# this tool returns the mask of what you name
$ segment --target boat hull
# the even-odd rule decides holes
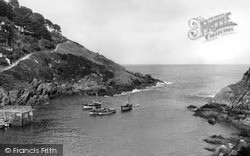
[[[92,115],[100,115],[100,116],[104,115],[108,115],[116,113],[116,109],[114,108],[112,108],[108,111],[106,111],[102,109],[103,110],[97,111],[90,111],[89,114]]]
[[[84,104],[82,107],[83,110],[97,108],[101,108],[101,104],[98,105],[94,104]]]
[[[121,106],[121,112],[127,112],[132,110],[132,106]]]

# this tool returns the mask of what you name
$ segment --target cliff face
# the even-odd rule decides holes
[[[236,126],[236,127],[245,129],[249,130],[249,135],[250,133],[250,99],[250,68],[244,75],[241,81],[235,84],[230,85],[224,88],[218,93],[216,95],[212,100],[212,101],[199,108],[198,108],[194,106],[189,106],[188,108],[194,111],[194,116],[199,116],[205,118],[214,120],[214,124],[216,122],[226,122]]]
[[[235,84],[230,85],[224,88],[218,93],[216,95],[213,100],[214,100],[215,103],[219,103],[228,105],[229,106],[245,108],[247,109],[250,108],[250,68],[244,75],[241,81]]]
[[[250,151],[250,138],[249,140],[250,133],[250,102],[250,68],[244,75],[241,81],[235,84],[230,85],[224,88],[218,93],[216,95],[211,101],[203,106],[197,107],[192,105],[188,106],[188,109],[194,112],[194,116],[198,116],[203,118],[208,119],[208,123],[212,124],[216,124],[217,122],[228,123],[232,125],[241,130],[241,132],[238,136],[230,138],[225,138],[221,136],[214,135],[207,139],[204,139],[204,141],[215,146],[211,148],[206,148],[206,150],[213,151],[215,155],[219,155],[218,151],[220,151],[222,146],[226,146],[229,142],[234,148],[228,147],[226,148],[235,152],[232,155],[242,156],[240,155],[249,155]]]
[[[53,51],[42,51],[31,53],[20,59],[15,63],[8,67],[5,67],[0,73],[0,100],[1,105],[13,104],[26,105],[32,105],[37,104],[55,96],[59,93],[67,93],[65,94],[79,93],[93,95],[97,93],[100,95],[111,95],[118,94],[124,91],[129,91],[136,88],[143,88],[147,86],[155,85],[159,80],[153,78],[149,75],[145,75],[138,73],[129,72],[123,67],[106,58],[102,55],[90,51],[84,47],[72,41],[68,41],[57,45],[57,46]]]

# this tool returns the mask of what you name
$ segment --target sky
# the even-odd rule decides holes
[[[63,35],[72,40],[76,41],[92,51],[97,52],[120,64],[250,64],[250,1],[244,0],[234,1],[236,0],[19,0],[20,5],[30,8],[35,12],[42,13],[44,17],[61,26]],[[191,40],[188,36],[188,31],[191,29],[188,24],[189,20],[193,18],[202,17],[206,19],[220,14],[231,12],[230,18],[232,22],[238,23],[233,34],[221,36],[214,40],[208,41],[203,38],[195,40]]]

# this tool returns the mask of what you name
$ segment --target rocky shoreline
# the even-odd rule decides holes
[[[80,86],[76,84],[64,83],[62,84],[54,82],[45,82],[41,80],[38,80],[34,78],[32,82],[30,83],[28,87],[22,89],[7,91],[2,88],[0,88],[0,95],[1,103],[0,105],[4,106],[5,105],[19,105],[38,106],[47,102],[51,99],[59,97],[61,95],[69,95],[76,94],[92,96],[112,96],[120,94],[123,92],[128,92],[133,90],[134,89],[143,89],[147,87],[154,86],[158,83],[156,82],[162,82],[157,80],[156,81],[148,85],[142,84],[144,85],[139,86],[129,87],[122,86],[121,89],[115,89],[111,88],[107,89],[101,88],[97,88],[94,90],[82,90],[78,88],[82,86]]]
[[[101,55],[90,51],[77,43],[67,40],[69,41],[59,44],[54,51],[43,51],[30,54],[4,70],[0,71],[0,106],[9,105],[26,105],[35,106],[44,103],[50,99],[58,96],[61,94],[69,94],[67,95],[75,94],[88,95],[111,96],[134,90],[135,89],[144,89],[144,88],[157,85],[158,82],[162,82],[148,74],[144,75],[140,73],[135,73],[127,71],[125,68]]]
[[[203,106],[199,107],[197,107],[193,105],[188,106],[187,109],[194,112],[193,116],[196,116],[204,118],[208,120],[208,124],[225,123],[232,125],[238,129],[239,129],[240,133],[239,134],[235,134],[233,137],[229,138],[224,138],[223,136],[219,135],[213,135],[206,139],[203,140],[213,146],[204,149],[211,151],[215,154],[221,148],[225,148],[231,152],[230,156],[245,156],[250,155],[250,128],[248,125],[248,121],[247,116],[250,112],[245,110],[243,110],[236,108],[232,108],[224,104],[212,103],[208,103]],[[239,146],[239,141],[243,144]]]
[[[212,125],[218,123],[226,123],[235,127],[239,129],[240,133],[231,138],[225,138],[221,136],[211,136],[203,141],[213,145],[215,145],[211,148],[205,148],[208,150],[214,152],[214,155],[218,154],[218,151],[224,149],[224,151],[231,152],[230,156],[232,155],[239,156],[250,156],[250,106],[250,68],[243,76],[242,80],[236,84],[232,84],[224,88],[218,93],[215,96],[211,101],[201,107],[197,107],[193,105],[188,106],[187,109],[194,112],[194,116],[202,117],[208,120],[208,123]]]

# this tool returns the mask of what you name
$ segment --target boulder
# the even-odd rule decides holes
[[[216,119],[214,118],[209,118],[208,121],[208,123],[212,125],[216,124]]]

